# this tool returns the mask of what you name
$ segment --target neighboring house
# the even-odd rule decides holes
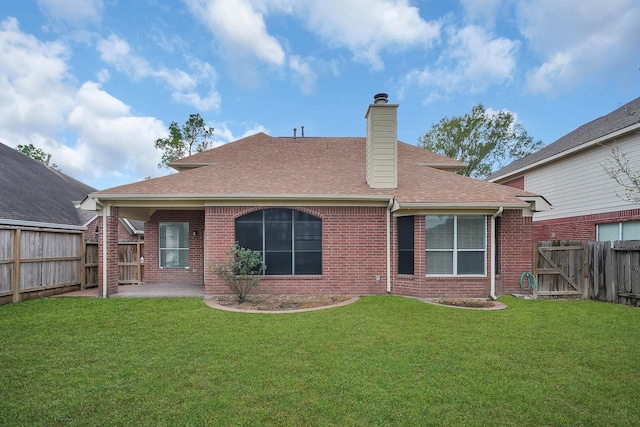
[[[535,213],[533,219],[536,241],[555,240],[640,240],[640,205],[629,203],[618,196],[624,194],[624,189],[608,176],[604,167],[611,163],[610,148],[617,146],[636,171],[640,171],[640,97],[612,112],[580,127],[536,152],[510,164],[491,175],[487,181],[506,185],[543,195],[554,208],[550,210]]]
[[[80,202],[85,199],[88,194],[97,190],[57,170],[51,168],[23,154],[17,150],[0,143],[0,225],[27,227],[34,227],[85,231],[85,238],[93,238],[97,216],[96,212],[79,209]]]
[[[80,203],[91,193],[97,190],[61,172],[31,158],[12,148],[0,143],[0,225],[84,231],[86,241],[95,241],[99,226],[97,211],[80,209]],[[144,222],[122,218],[119,230],[120,241],[136,241],[143,240],[144,232]]]
[[[119,216],[145,221],[145,283],[180,284],[203,284],[207,296],[230,293],[223,282],[211,272],[211,266],[226,260],[233,243],[262,252],[268,268],[260,286],[260,293],[392,294],[425,297],[457,296],[484,297],[519,291],[519,277],[532,268],[532,212],[549,207],[543,199],[531,193],[454,174],[464,164],[397,140],[397,104],[388,104],[385,94],[378,94],[366,113],[366,137],[274,137],[260,133],[171,163],[179,173],[94,192],[82,205],[89,209],[98,209],[102,217],[100,253],[100,289],[104,297],[117,292],[117,227]]]
[[[120,222],[118,232],[118,242],[135,242],[144,240],[144,221],[134,220],[135,219],[120,218]]]

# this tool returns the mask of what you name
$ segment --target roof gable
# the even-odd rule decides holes
[[[640,96],[632,101],[624,105],[608,114],[581,126],[557,140],[549,144],[537,151],[513,162],[490,175],[487,179],[490,181],[494,181],[518,171],[524,171],[545,160],[560,155],[565,152],[571,152],[579,147],[588,143],[615,133],[618,131],[639,123],[640,105]]]
[[[0,143],[0,219],[28,222],[80,226],[86,221],[86,214],[77,209],[74,202],[80,203],[89,193],[97,190],[28,157],[17,150]]]
[[[95,194],[97,198],[112,199],[172,199],[181,198],[190,199],[275,198],[336,199],[367,197],[394,197],[401,203],[487,204],[527,205],[517,198],[522,191],[465,177],[437,168],[432,165],[451,165],[454,169],[460,166],[459,162],[402,142],[398,142],[398,187],[394,189],[371,189],[366,181],[366,141],[363,137],[344,138],[308,138],[274,137],[261,133],[174,162],[181,164],[199,164],[200,166],[166,176],[108,189]]]

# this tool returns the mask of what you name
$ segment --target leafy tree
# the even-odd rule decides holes
[[[44,164],[48,164],[47,163],[50,157],[50,155],[40,148],[36,148],[33,144],[26,145],[19,145],[15,148],[23,154],[35,160]]]
[[[196,153],[204,151],[210,147],[212,143],[209,139],[213,134],[214,128],[206,126],[204,121],[199,114],[191,114],[189,118],[181,128],[176,122],[171,122],[169,128],[169,136],[164,138],[157,139],[154,144],[155,148],[163,150],[162,160],[158,165],[159,168],[166,167],[168,163]]]
[[[232,292],[239,303],[245,302],[248,294],[251,290],[259,285],[261,276],[266,267],[260,251],[256,251],[240,247],[236,242],[227,253],[228,259],[223,263],[212,267],[213,272],[221,279],[222,279]]]
[[[39,162],[49,166],[49,162],[51,155],[47,153],[43,150],[34,146],[32,143],[27,145],[19,145],[15,148],[23,154]],[[59,169],[55,163],[50,166],[54,169]]]
[[[434,152],[458,160],[469,165],[457,172],[462,175],[478,178],[485,178],[495,170],[538,149],[542,146],[541,141],[536,141],[528,134],[521,124],[515,123],[515,118],[510,112],[502,111],[495,114],[488,114],[481,103],[472,108],[471,114],[449,118],[443,118],[422,136],[418,140],[421,147]]]

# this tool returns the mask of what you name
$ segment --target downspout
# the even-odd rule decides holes
[[[395,201],[392,197],[389,202],[388,207],[386,212],[387,218],[387,234],[386,238],[387,240],[387,271],[386,269],[387,277],[387,285],[386,289],[387,293],[391,293],[391,210]]]
[[[496,235],[495,230],[496,218],[502,215],[504,208],[500,207],[496,213],[492,215],[491,220],[491,277],[491,282],[490,297],[494,300],[498,299],[495,293],[495,282],[496,276],[495,272],[496,264]]]

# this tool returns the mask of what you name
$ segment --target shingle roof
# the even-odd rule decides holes
[[[426,203],[523,204],[516,196],[532,194],[501,185],[493,184],[465,177],[429,166],[451,162],[452,166],[460,163],[409,144],[398,142],[398,189],[371,189],[366,182],[365,170],[366,140],[362,137],[344,138],[311,137],[299,138],[294,142],[291,137],[274,137],[260,133],[195,155],[180,161],[184,163],[210,163],[203,166],[162,177],[107,189],[96,193],[97,197],[116,198],[120,195],[168,198],[173,195],[205,199],[246,195],[273,197],[286,195],[343,197],[374,196],[395,196],[399,203]]]
[[[624,105],[612,112],[579,127],[571,132],[534,153],[513,162],[490,175],[487,179],[494,180],[518,170],[525,168],[538,162],[602,137],[608,135],[632,125],[636,123],[640,120],[640,96],[632,101]]]
[[[0,220],[23,221],[64,225],[81,226],[96,213],[81,211],[75,207],[74,202],[80,202],[90,193],[97,190],[24,155],[17,150],[0,143]]]

